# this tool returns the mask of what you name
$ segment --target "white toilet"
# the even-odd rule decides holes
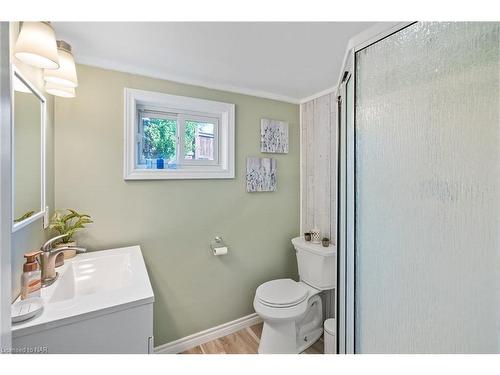
[[[281,353],[301,353],[319,339],[323,331],[323,321],[322,302],[319,293],[324,290],[334,289],[336,285],[336,252],[334,246],[324,247],[320,244],[314,244],[305,241],[302,237],[291,239],[296,251],[300,281],[297,282],[291,279],[281,279],[269,281],[259,286],[256,291],[253,305],[256,312],[263,320],[264,324],[258,352],[262,354]]]

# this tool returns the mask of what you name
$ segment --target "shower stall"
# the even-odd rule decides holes
[[[401,24],[355,46],[348,55],[338,94],[339,155],[338,220],[339,275],[338,312],[338,345],[340,353],[500,353],[500,102],[499,23],[465,22],[418,22]]]

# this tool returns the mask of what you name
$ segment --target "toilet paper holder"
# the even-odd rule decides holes
[[[215,252],[217,248],[220,248],[227,247],[226,243],[224,241],[221,236],[217,236],[211,241],[210,246],[212,252]]]

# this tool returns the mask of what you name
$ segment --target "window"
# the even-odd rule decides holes
[[[234,104],[206,100],[131,89],[126,88],[125,93],[125,159],[124,178],[128,180],[133,179],[189,179],[234,178]]]

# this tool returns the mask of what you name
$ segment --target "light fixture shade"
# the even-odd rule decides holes
[[[47,82],[45,86],[45,91],[50,94],[56,96],[67,98],[72,98],[76,96],[75,88],[71,87],[62,86],[49,82]]]
[[[52,69],[57,69],[59,66],[59,59],[54,31],[49,22],[23,22],[14,50],[14,56],[22,62],[39,68]]]
[[[57,41],[58,52],[59,56],[59,69],[44,69],[44,81],[56,84],[60,86],[71,87],[77,87],[78,85],[77,76],[74,57],[71,52],[71,46],[64,41]]]

